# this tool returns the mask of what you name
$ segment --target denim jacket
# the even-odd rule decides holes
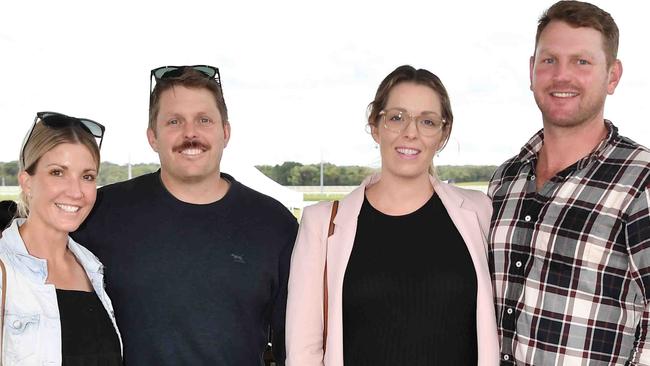
[[[0,258],[4,262],[7,272],[7,292],[4,325],[4,345],[2,365],[6,366],[17,365],[62,365],[61,347],[61,326],[55,285],[45,283],[48,274],[47,261],[29,255],[17,228],[26,220],[16,219],[2,234],[0,241]],[[112,304],[104,289],[103,266],[95,256],[85,248],[69,238],[68,247],[85,270],[94,290],[105,308],[121,341],[121,337],[116,325]]]

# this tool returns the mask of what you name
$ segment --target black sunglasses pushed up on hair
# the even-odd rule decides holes
[[[186,69],[190,68],[204,75],[210,79],[214,79],[217,84],[221,87],[221,82],[219,68],[208,65],[193,65],[191,66],[163,66],[151,70],[150,79],[150,93],[153,92],[153,80],[160,80],[180,77]]]
[[[38,112],[31,127],[22,144],[20,155],[21,161],[23,168],[27,168],[25,164],[24,150],[31,137],[35,127],[39,120],[44,125],[50,128],[57,129],[62,128],[79,126],[80,127],[98,140],[98,147],[101,149],[105,127],[99,123],[89,119],[73,117],[54,112]]]

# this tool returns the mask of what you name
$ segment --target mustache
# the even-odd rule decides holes
[[[210,149],[210,145],[197,140],[184,140],[181,144],[174,146],[172,150],[175,152],[179,152],[184,150],[189,149],[197,148],[202,150],[206,150]]]
[[[579,91],[580,89],[579,87],[571,83],[563,82],[559,82],[557,83],[553,83],[549,88],[548,86],[547,90],[566,90]]]

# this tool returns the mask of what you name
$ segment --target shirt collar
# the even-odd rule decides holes
[[[17,228],[25,222],[25,218],[15,218],[12,223],[2,234],[2,239],[5,243],[5,247],[12,260],[17,262],[15,267],[17,271],[21,273],[33,281],[39,283],[45,283],[48,274],[46,260],[35,257],[29,254]]]
[[[617,127],[610,120],[604,120],[604,122],[608,132],[606,137],[602,140],[592,152],[581,159],[576,164],[576,168],[581,169],[585,167],[591,162],[604,156],[607,149],[619,136]],[[543,129],[541,129],[523,146],[518,156],[519,160],[524,163],[528,163],[536,160],[543,145],[544,136]]]
[[[2,234],[1,240],[5,242],[7,251],[9,255],[14,257],[17,262],[17,270],[25,275],[37,283],[45,283],[48,275],[47,264],[46,260],[32,256],[28,252],[18,229],[27,219],[22,218],[15,218],[12,223]],[[103,271],[101,264],[97,258],[69,237],[68,238],[68,247],[87,273],[102,273]]]

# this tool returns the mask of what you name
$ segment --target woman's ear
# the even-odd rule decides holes
[[[21,189],[28,197],[31,196],[31,176],[25,171],[23,171],[19,173],[18,178],[19,184],[21,188]]]
[[[379,140],[378,129],[377,125],[374,125],[368,124],[366,128],[367,129],[369,129],[369,132],[372,136],[374,140],[377,144],[379,144]]]

